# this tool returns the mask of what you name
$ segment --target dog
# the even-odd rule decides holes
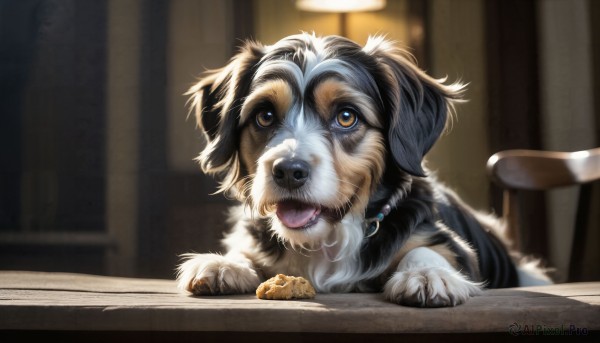
[[[442,307],[459,305],[485,289],[551,283],[542,269],[510,250],[503,234],[503,223],[495,217],[475,211],[426,169],[424,157],[445,129],[457,103],[462,102],[465,85],[434,79],[418,68],[410,54],[382,36],[371,37],[363,47],[344,37],[303,33],[287,37],[269,47],[249,40],[224,68],[209,72],[189,90],[189,105],[206,139],[205,147],[197,159],[203,171],[216,177],[220,182],[219,191],[241,201],[229,214],[232,228],[223,239],[226,254],[184,254],[177,270],[178,287],[195,295],[215,295],[253,292],[262,281],[279,273],[307,277],[318,292],[381,292],[386,299],[397,304],[420,307]]]

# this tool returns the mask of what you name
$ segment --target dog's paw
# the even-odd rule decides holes
[[[442,307],[455,306],[463,303],[471,297],[480,293],[481,289],[481,285],[467,280],[464,276],[457,272],[443,267],[422,267],[396,272],[389,281],[385,284],[384,291],[385,298],[392,302],[407,306],[422,307]]]
[[[178,267],[178,288],[182,290],[190,292],[196,295],[214,295],[237,294],[254,292],[260,283],[260,280],[256,272],[252,267],[249,261],[242,258],[238,259],[233,259],[228,257],[215,254],[190,254],[184,256],[188,259]]]

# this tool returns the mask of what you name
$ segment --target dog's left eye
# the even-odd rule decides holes
[[[257,112],[256,117],[256,122],[260,127],[265,128],[270,127],[275,121],[275,115],[272,110],[268,110],[264,109],[266,110],[261,110]]]
[[[337,114],[335,119],[336,121],[337,126],[343,129],[350,129],[354,127],[358,122],[358,116],[353,110],[349,109],[343,109]]]

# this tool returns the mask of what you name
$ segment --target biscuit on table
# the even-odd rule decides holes
[[[308,280],[301,277],[288,276],[283,274],[277,274],[277,275],[267,280],[259,285],[256,291],[256,295],[259,299],[278,300],[303,299],[309,299],[314,298],[316,293],[315,290]]]

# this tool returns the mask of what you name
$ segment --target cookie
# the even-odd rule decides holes
[[[259,299],[278,300],[303,299],[310,299],[315,297],[316,292],[310,282],[302,277],[295,277],[282,274],[277,274],[277,275],[267,280],[259,285],[256,291],[256,295]]]

